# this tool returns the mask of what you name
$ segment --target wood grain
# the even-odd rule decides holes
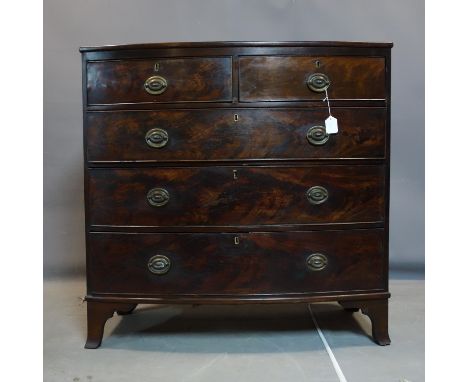
[[[379,290],[384,288],[384,272],[383,229],[375,230],[271,233],[191,234],[128,234],[90,233],[91,254],[90,259],[89,287],[91,293],[130,293],[159,295],[184,294],[188,295],[201,294],[205,295],[238,294],[242,295],[295,293],[312,294],[322,292]],[[158,254],[167,256],[171,262],[169,272],[163,275],[155,275],[148,270],[147,265],[150,258]],[[328,257],[328,265],[322,271],[312,271],[307,267],[306,260],[309,255],[318,252]],[[239,237],[239,244],[235,244],[234,237]]]
[[[213,304],[340,302],[350,309],[359,308],[372,319],[374,339],[380,344],[389,344],[387,328],[389,203],[390,165],[390,43],[328,42],[210,42],[142,44],[82,48],[87,258],[88,348],[100,346],[105,322],[114,312],[129,313],[138,303]],[[306,85],[307,77],[314,72],[325,73],[331,80],[329,92],[333,114],[339,119],[340,131],[323,146],[312,146],[304,140],[307,129],[325,118],[324,93],[313,93]],[[146,132],[154,126],[168,130],[169,142],[163,149],[149,149],[144,139]],[[147,268],[148,258],[159,253],[171,258],[171,268],[165,276],[154,275]],[[160,208],[151,207],[146,200],[148,189],[162,186],[170,192],[169,204]],[[151,75],[162,75],[168,82],[168,89],[160,95],[150,95],[143,88],[144,81]],[[306,190],[313,185],[326,186],[330,198],[322,205],[311,205],[306,198]],[[327,255],[328,265],[323,271],[313,272],[306,267],[305,259],[314,251]],[[240,121],[233,123],[233,114],[238,114]]]
[[[147,103],[174,102],[195,102],[230,101],[232,97],[232,66],[230,57],[212,57],[208,58],[190,58],[139,60],[127,60],[88,62],[87,67],[87,97],[88,105],[138,102]],[[145,81],[154,74],[165,78],[167,82],[167,89],[164,93],[157,95],[148,94],[144,88]],[[155,73],[154,67],[157,62],[160,69]]]
[[[310,166],[306,167],[217,167],[122,169],[91,169],[89,173],[89,207],[91,225],[142,226],[167,226],[215,225],[296,224],[381,221],[384,217],[384,178],[385,168],[381,166]],[[171,197],[168,204],[161,207],[152,207],[145,198],[149,190],[156,187],[166,189]],[[329,197],[322,205],[311,205],[305,194],[311,186],[322,186],[328,190]],[[237,179],[233,179],[235,169]]]
[[[327,93],[331,99],[384,99],[386,95],[385,72],[385,59],[376,57],[355,57],[333,56],[328,57],[308,56],[301,57],[297,56],[266,56],[252,57],[240,57],[239,81],[240,85],[240,100],[248,102],[261,101],[292,101],[321,100],[325,98],[325,93],[317,93],[307,88],[307,78],[314,73],[323,73],[332,81]],[[316,61],[320,61],[320,67],[316,67]]]
[[[104,112],[90,112],[86,113],[88,139],[87,160],[91,162],[129,162],[140,161],[145,162],[223,160],[241,159],[252,160],[264,159],[361,158],[385,158],[385,108],[334,108],[333,113],[339,122],[339,133],[330,135],[328,140],[323,146],[313,146],[306,138],[308,130],[313,126],[324,126],[324,122],[328,115],[328,109],[323,107],[310,110],[287,109],[283,110],[255,109],[183,110]],[[145,134],[152,128],[161,128],[168,132],[169,140],[164,148],[153,148],[146,144]],[[235,121],[234,115],[238,115],[238,122]]]

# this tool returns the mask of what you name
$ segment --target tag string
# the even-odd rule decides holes
[[[326,98],[324,99],[323,100],[323,101],[327,101],[328,108],[329,114],[331,117],[331,112],[329,100],[327,89],[325,89]]]

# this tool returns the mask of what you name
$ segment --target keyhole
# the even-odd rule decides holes
[[[160,64],[159,63],[155,63],[154,67],[154,71],[157,72],[159,71]]]
[[[237,122],[238,122],[239,119],[239,115],[238,114],[234,114],[234,121]]]
[[[316,67],[319,68],[320,68],[321,64],[322,63],[318,60],[316,60],[315,63]]]
[[[234,244],[237,245],[240,243],[240,240],[238,236],[235,236],[234,239]]]
[[[234,180],[238,179],[238,177],[237,170],[233,170],[233,178]]]

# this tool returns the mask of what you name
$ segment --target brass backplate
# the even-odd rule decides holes
[[[167,81],[164,77],[158,76],[151,76],[146,80],[144,84],[144,88],[148,93],[153,95],[157,95],[161,94],[166,91],[167,87]]]
[[[310,255],[307,258],[306,262],[309,269],[313,271],[319,271],[324,269],[328,264],[328,260],[326,256],[320,253],[314,253]]]
[[[148,268],[152,273],[160,275],[166,274],[169,270],[171,265],[171,261],[170,260],[167,256],[161,255],[156,255],[152,257],[151,257],[148,262]]]

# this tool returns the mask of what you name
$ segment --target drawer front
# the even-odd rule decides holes
[[[385,167],[376,165],[348,166],[317,165],[304,167],[213,167],[130,169],[89,169],[89,216],[91,225],[140,226],[207,226],[277,224],[298,224],[383,221],[384,215],[384,181]]]
[[[90,293],[130,293],[154,295],[184,295],[207,294],[213,295],[242,294],[309,294],[325,292],[380,290],[385,288],[384,232],[380,229],[373,230],[223,234],[139,234],[93,233],[89,235],[88,280]]]
[[[245,56],[240,58],[239,80],[240,96],[240,101],[250,102],[259,101],[297,101],[320,100],[325,99],[324,87],[328,86],[327,91],[330,99],[385,99],[385,59],[376,57],[356,57],[334,56],[323,57],[301,56]]]
[[[383,158],[385,154],[385,108],[334,108],[333,113],[339,121],[340,130],[338,134],[326,135],[323,121],[328,117],[328,108],[318,108],[313,110],[273,110],[259,109],[152,111],[96,112],[87,113],[87,161],[105,162],[126,161],[216,160],[247,159],[266,159],[353,158]]]
[[[128,103],[188,102],[207,102],[232,101],[232,66],[230,57],[214,57],[212,58],[191,58],[163,59],[91,62],[87,64],[87,93],[89,105]]]

